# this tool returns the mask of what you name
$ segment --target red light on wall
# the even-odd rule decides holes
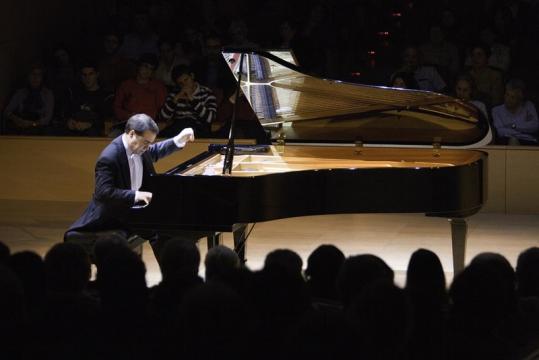
[[[362,75],[361,74],[360,72],[351,72],[350,75],[354,77],[358,77]]]
[[[400,17],[403,15],[399,12],[395,12],[390,15],[393,17]]]

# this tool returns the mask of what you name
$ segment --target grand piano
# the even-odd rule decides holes
[[[154,196],[149,206],[132,210],[130,224],[132,228],[168,232],[188,230],[218,232],[233,231],[240,225],[298,216],[357,213],[420,213],[430,216],[449,218],[451,224],[454,272],[460,271],[464,266],[467,227],[466,218],[480,210],[486,199],[487,153],[470,149],[487,144],[491,139],[491,132],[487,121],[476,108],[455,98],[430,92],[361,85],[320,78],[307,74],[298,67],[291,51],[267,51],[247,49],[224,49],[223,54],[241,89],[256,114],[261,125],[270,133],[274,145],[260,145],[249,147],[234,146],[233,130],[227,147],[210,146],[207,151],[161,174],[154,174],[144,185]]]

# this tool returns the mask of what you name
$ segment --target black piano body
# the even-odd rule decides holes
[[[484,152],[458,148],[479,146],[489,141],[490,131],[488,124],[474,108],[448,96],[426,92],[391,89],[340,83],[303,74],[291,61],[292,57],[264,51],[230,50],[223,52],[233,72],[238,75],[237,57],[244,53],[249,60],[242,71],[246,74],[242,88],[262,124],[273,130],[273,138],[281,143],[277,146],[260,147],[252,152],[237,149],[231,174],[222,175],[225,155],[218,151],[208,151],[164,173],[151,176],[143,187],[154,194],[150,206],[132,211],[130,221],[131,228],[169,232],[188,230],[221,232],[232,231],[238,224],[259,222],[299,216],[358,213],[418,213],[451,219],[453,243],[454,269],[463,269],[466,237],[466,218],[480,210],[486,199],[486,180],[487,156]],[[328,99],[331,90],[335,95]]]

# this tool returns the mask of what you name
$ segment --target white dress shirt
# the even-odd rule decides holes
[[[122,136],[122,141],[126,151],[127,155],[130,172],[131,190],[138,191],[142,185],[143,171],[143,166],[141,156],[137,154],[132,153],[128,146],[126,135],[125,132]]]

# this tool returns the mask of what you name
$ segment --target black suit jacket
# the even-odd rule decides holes
[[[126,220],[130,207],[134,205],[135,191],[131,189],[130,170],[126,151],[122,141],[122,136],[118,136],[101,153],[96,163],[95,170],[95,189],[92,200],[80,218],[70,227],[67,231],[97,231],[117,229],[127,229]],[[161,158],[171,154],[179,149],[171,138],[152,145],[141,156],[143,167],[143,178],[141,190],[143,190],[145,181],[149,175],[156,173],[152,164]]]

